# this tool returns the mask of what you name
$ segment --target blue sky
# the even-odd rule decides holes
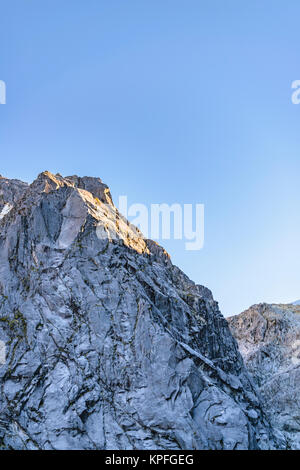
[[[291,103],[291,82],[300,78],[300,52],[300,1],[170,0],[62,0],[11,0],[0,4],[0,78],[7,84],[7,105],[0,105],[0,174],[30,181],[40,172],[47,169],[55,173],[100,176],[111,188],[115,201],[122,194],[128,195],[129,203],[205,203],[205,246],[201,252],[187,252],[183,241],[165,241],[164,245],[172,256],[173,262],[183,269],[193,280],[210,288],[225,315],[236,314],[256,302],[288,302],[300,298],[300,198],[299,185],[300,163],[300,107]]]

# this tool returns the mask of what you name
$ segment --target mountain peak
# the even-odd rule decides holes
[[[94,197],[107,204],[112,204],[112,200],[110,192],[108,186],[104,184],[100,178],[96,177],[90,177],[88,176],[80,177],[76,175],[64,177],[58,173],[54,175],[54,174],[48,171],[44,171],[38,175],[37,179],[32,183],[35,187],[42,182],[43,185],[45,182],[45,187],[44,191],[48,192],[52,190],[58,189],[61,187],[67,186],[85,190],[91,193]]]

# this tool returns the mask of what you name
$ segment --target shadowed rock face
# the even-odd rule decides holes
[[[292,305],[276,305],[260,304],[253,307],[239,315],[228,319],[231,330],[238,342],[247,367],[259,388],[262,398],[264,408],[273,426],[284,434],[287,440],[287,447],[293,449],[300,449],[300,306]]]
[[[18,182],[18,195],[10,197],[11,209],[0,221],[0,337],[2,352],[0,368],[0,446],[6,449],[241,449],[268,448],[281,445],[274,439],[269,425],[263,416],[256,392],[227,324],[209,290],[190,281],[177,267],[173,266],[167,253],[156,243],[144,239],[135,227],[128,225],[112,203],[108,188],[97,178],[62,177],[45,171],[28,187]]]

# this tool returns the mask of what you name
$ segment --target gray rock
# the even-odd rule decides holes
[[[264,449],[280,447],[281,443],[275,437],[263,413],[255,387],[245,367],[229,328],[209,290],[194,283],[172,263],[165,250],[152,241],[144,239],[138,229],[127,223],[114,206],[108,188],[97,178],[62,177],[45,171],[28,187],[19,182],[16,195],[6,199],[13,207],[0,221],[0,340],[5,347],[6,359],[0,365],[0,446],[5,449]]]
[[[18,180],[12,180],[4,178],[0,174],[0,220],[8,213],[16,202],[23,196],[25,192],[28,188],[28,184],[22,182]]]
[[[283,434],[287,442],[287,448],[300,450],[300,306],[290,305],[260,304],[253,307],[239,315],[228,319],[231,330],[238,342],[242,354],[249,371],[252,375],[259,389],[262,399],[263,406],[273,427]]]

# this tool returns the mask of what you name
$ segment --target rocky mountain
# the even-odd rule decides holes
[[[239,315],[228,319],[231,330],[237,340],[245,362],[259,389],[262,399],[263,406],[273,427],[284,434],[287,441],[287,448],[300,450],[300,306],[290,305],[260,304],[253,307]]]
[[[209,290],[194,283],[173,264],[165,250],[152,241],[144,239],[141,233],[121,216],[112,201],[108,187],[98,178],[61,177],[45,171],[29,186],[19,181],[0,179],[2,216],[0,222],[0,448],[6,449],[266,449],[285,446],[279,435],[275,437],[262,409],[253,381],[247,372],[235,341]]]

